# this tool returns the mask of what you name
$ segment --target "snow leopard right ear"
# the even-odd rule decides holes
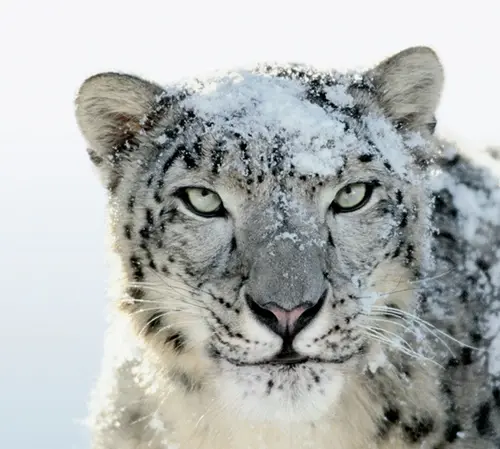
[[[164,90],[157,85],[134,76],[117,73],[103,73],[88,78],[81,86],[75,102],[77,123],[90,148],[89,153],[92,160],[96,165],[106,164],[112,166],[118,162],[120,153],[124,151],[125,147],[131,147],[137,142],[141,132],[147,127],[147,118],[154,110]]]
[[[376,94],[380,105],[389,118],[396,124],[413,130],[428,129],[432,131],[435,126],[435,114],[441,95],[444,79],[443,68],[435,52],[427,47],[411,47],[388,58],[367,73],[376,88]]]

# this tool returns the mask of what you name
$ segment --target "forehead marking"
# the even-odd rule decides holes
[[[223,148],[222,142],[217,142],[211,153],[212,169],[212,173],[215,174],[219,174],[220,169],[223,163],[226,152]]]

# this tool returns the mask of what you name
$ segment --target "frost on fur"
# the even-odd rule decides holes
[[[164,88],[128,75],[102,74],[85,81],[77,99],[77,120],[109,193],[110,227],[118,276],[114,309],[103,369],[92,404],[93,449],[305,449],[416,449],[494,449],[500,439],[499,391],[500,209],[500,190],[494,150],[484,155],[485,164],[473,161],[434,135],[435,116],[443,81],[442,67],[432,49],[418,47],[405,50],[363,73],[339,73],[297,64],[263,64],[176,83]]]

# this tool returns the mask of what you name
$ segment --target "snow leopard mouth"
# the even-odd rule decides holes
[[[294,351],[288,351],[286,352],[282,351],[276,356],[267,362],[268,364],[275,365],[287,365],[292,366],[306,363],[312,359],[307,356],[301,355]]]
[[[303,365],[308,363],[323,364],[338,364],[346,362],[352,358],[356,354],[355,352],[333,359],[327,359],[319,357],[312,357],[299,354],[288,345],[284,345],[284,346],[280,353],[275,356],[271,359],[265,362],[257,363],[257,365],[280,365],[293,367],[294,366]]]
[[[259,360],[250,360],[240,359],[230,355],[225,351],[221,351],[214,345],[209,346],[208,351],[209,357],[216,361],[224,361],[233,366],[240,367],[261,367],[292,368],[311,364],[334,365],[342,364],[348,362],[356,356],[364,354],[368,351],[368,343],[364,341],[347,351],[340,351],[336,354],[329,357],[325,357],[320,354],[310,355],[301,354],[295,350],[292,343],[293,339],[289,338],[285,335],[281,348],[278,352],[271,356],[266,357]]]
[[[344,363],[348,361],[353,357],[354,357],[355,353],[353,353],[342,357],[331,360],[324,359],[320,358],[306,357],[302,357],[295,359],[283,360],[274,358],[266,361],[252,362],[240,362],[233,360],[225,358],[223,359],[236,366],[279,366],[292,368],[295,367],[308,364],[340,364]]]
[[[360,352],[354,352],[332,359],[327,359],[319,357],[311,357],[302,355],[294,351],[281,352],[270,359],[253,362],[247,362],[225,356],[216,351],[211,354],[212,358],[226,361],[232,365],[239,367],[262,367],[271,366],[287,368],[293,368],[309,364],[341,364],[347,362]]]

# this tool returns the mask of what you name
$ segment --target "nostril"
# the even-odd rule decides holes
[[[309,307],[299,316],[295,325],[295,330],[294,328],[295,334],[299,332],[308,325],[316,316],[322,308],[327,296],[327,290],[325,290],[316,303],[310,307]]]
[[[257,302],[253,300],[251,296],[245,293],[245,299],[250,309],[259,320],[268,327],[275,331],[279,327],[279,323],[277,318],[275,314],[270,310],[264,307],[260,306]]]

